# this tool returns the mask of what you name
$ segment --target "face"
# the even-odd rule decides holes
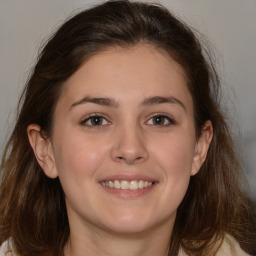
[[[58,176],[64,189],[70,225],[78,227],[84,226],[119,232],[138,232],[148,230],[164,224],[170,228],[175,220],[176,211],[184,196],[188,186],[191,175],[195,175],[203,162],[207,149],[207,141],[209,137],[203,135],[197,140],[195,136],[193,117],[193,104],[191,96],[187,88],[187,81],[186,76],[181,66],[165,53],[158,51],[151,46],[139,45],[128,49],[118,48],[109,49],[94,56],[84,63],[76,73],[67,81],[56,107],[52,136],[45,152],[49,155],[42,166],[48,176],[54,178]]]

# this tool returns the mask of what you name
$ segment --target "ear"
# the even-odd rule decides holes
[[[192,176],[196,174],[197,174],[200,169],[206,158],[207,154],[213,135],[213,129],[211,121],[207,120],[209,121],[206,121],[202,129],[201,134],[196,143],[193,159],[191,174]]]
[[[46,175],[51,178],[55,179],[58,175],[55,164],[55,161],[51,142],[49,138],[43,136],[41,127],[36,124],[32,124],[27,127],[27,132],[30,144],[33,150],[38,163],[41,167]]]

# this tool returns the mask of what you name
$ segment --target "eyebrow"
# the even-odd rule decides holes
[[[173,104],[177,104],[181,107],[182,107],[185,112],[187,112],[187,110],[185,104],[180,100],[172,96],[169,97],[155,96],[154,97],[146,98],[143,102],[142,104],[145,105],[153,105],[166,103]]]
[[[117,103],[114,99],[110,98],[103,98],[99,97],[101,98],[89,97],[85,97],[76,102],[72,104],[70,108],[72,108],[78,105],[88,103],[93,103],[99,105],[112,107],[116,107],[115,108],[119,106],[118,101]]]
[[[91,97],[87,96],[89,97],[85,97],[73,103],[70,107],[71,110],[75,106],[87,103],[92,103],[103,106],[115,107],[116,108],[120,105],[117,101],[112,98],[104,97],[98,97],[100,98],[95,97]],[[184,111],[187,112],[187,110],[183,102],[180,100],[172,96],[168,97],[158,96],[153,96],[155,97],[150,97],[145,99],[142,103],[143,106],[147,106],[154,105],[162,104],[166,103],[171,104],[176,104],[183,108]]]

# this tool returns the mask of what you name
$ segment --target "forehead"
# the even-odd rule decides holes
[[[138,97],[167,96],[166,94],[177,97],[186,102],[190,105],[191,98],[187,86],[187,78],[184,70],[181,65],[176,62],[167,52],[159,50],[152,46],[143,44],[127,48],[117,47],[107,49],[94,55],[84,62],[80,67],[66,83],[63,89],[61,98],[64,98],[70,102],[78,100],[78,98],[86,95],[93,96],[117,98],[122,101],[131,97],[135,100],[144,100]]]

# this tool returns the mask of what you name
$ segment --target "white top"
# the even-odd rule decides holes
[[[8,241],[6,241],[1,245],[0,250],[0,256],[5,256],[6,254],[5,253],[8,247]]]
[[[245,253],[240,247],[238,243],[234,238],[228,235],[227,235],[216,256],[249,256],[249,254]],[[6,252],[8,248],[8,241],[5,241],[0,247],[0,256],[12,256],[7,253],[6,255]],[[180,251],[179,256],[185,256],[187,255],[183,252],[181,252]]]
[[[250,256],[250,255],[243,251],[240,246],[238,242],[232,237],[230,235],[226,235],[225,239],[217,253],[216,256]],[[188,255],[181,251],[179,254],[179,256],[186,256]]]

